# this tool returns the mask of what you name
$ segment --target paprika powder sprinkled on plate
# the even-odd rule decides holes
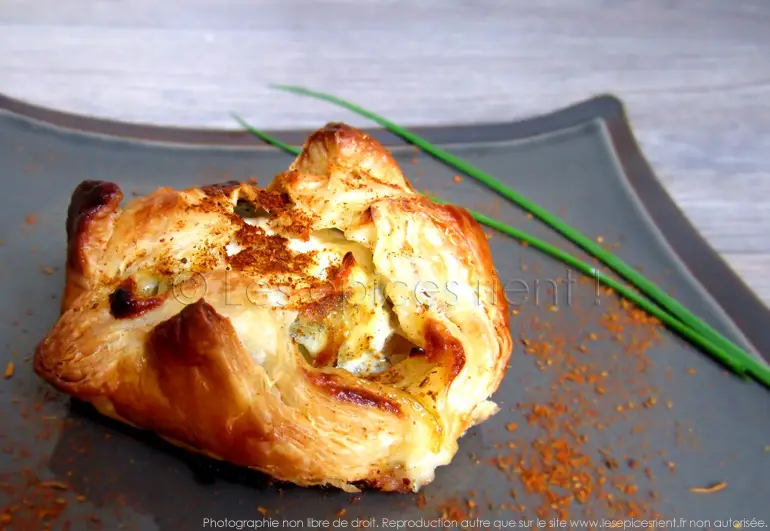
[[[592,455],[587,444],[590,430],[602,429],[619,421],[627,421],[626,415],[653,409],[659,401],[656,390],[650,385],[640,385],[651,364],[644,352],[661,340],[661,324],[626,301],[613,300],[597,318],[595,311],[581,316],[578,308],[573,309],[578,316],[581,331],[599,324],[607,333],[606,339],[594,331],[584,335],[564,333],[568,328],[550,319],[546,321],[535,316],[521,328],[523,353],[533,358],[537,368],[551,376],[551,387],[534,393],[548,398],[519,403],[513,408],[538,434],[531,443],[515,444],[512,452],[505,451],[507,445],[497,446],[504,450],[488,461],[512,480],[518,480],[530,499],[540,499],[536,507],[521,507],[543,519],[566,519],[578,506],[587,515],[599,507],[602,515],[639,518],[657,516],[645,503],[656,496],[648,489],[643,491],[631,476],[620,476],[618,461],[609,449],[598,455]],[[602,367],[594,366],[588,356],[591,343],[604,339],[616,345],[617,354]],[[632,470],[639,468],[646,456],[634,456],[621,459]],[[512,489],[511,498],[518,499],[518,489]],[[641,430],[631,429],[631,434],[643,432],[644,425]],[[650,472],[645,481],[653,480]],[[600,415],[600,409],[610,411]]]
[[[465,511],[462,503],[455,498],[450,498],[443,503],[440,507],[441,519],[448,522],[460,523],[468,519],[469,515]]]
[[[416,504],[419,509],[423,509],[426,505],[426,499],[424,493],[419,493],[416,500]]]
[[[13,492],[6,492],[12,496],[9,503],[0,510],[0,522],[9,529],[37,529],[50,527],[50,522],[54,521],[62,515],[66,509],[68,501],[59,488],[51,488],[51,485],[58,482],[46,482],[40,481],[36,474],[28,468],[23,468],[19,476],[20,482],[13,488]]]

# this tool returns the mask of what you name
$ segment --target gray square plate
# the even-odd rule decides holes
[[[731,519],[759,519],[770,527],[770,392],[734,377],[667,331],[642,319],[588,279],[498,233],[489,239],[501,280],[507,285],[515,347],[507,376],[495,397],[503,411],[462,438],[460,451],[450,466],[439,468],[435,482],[424,489],[424,497],[366,493],[355,499],[338,491],[274,485],[258,474],[177,452],[148,434],[114,424],[47,388],[32,372],[29,355],[57,318],[65,252],[64,219],[71,191],[83,178],[115,181],[125,192],[146,193],[159,186],[181,187],[256,177],[264,185],[292,159],[243,133],[166,129],[102,121],[59,113],[0,97],[0,170],[7,189],[0,199],[0,255],[2,367],[13,360],[16,374],[0,383],[2,425],[0,491],[9,528],[32,529],[43,526],[82,528],[198,529],[209,519],[255,519],[261,528],[309,527],[308,517],[352,527],[359,518],[384,528],[383,518],[431,519],[459,501],[468,515],[501,527],[556,514],[535,483],[549,465],[546,448],[556,449],[553,459],[572,459],[566,502],[570,516],[676,518],[682,527],[732,527]],[[760,355],[770,356],[769,312],[696,233],[664,191],[640,153],[618,100],[600,97],[548,115],[517,123],[472,127],[425,129],[419,132],[502,179],[592,236],[599,238],[726,335]],[[393,152],[414,185],[459,204],[486,212],[584,256],[556,235],[469,178],[455,183],[452,172],[381,131],[373,131]],[[300,143],[308,132],[279,132],[284,141]],[[728,485],[716,493],[699,493],[689,490],[724,482]],[[578,482],[593,485],[584,503]]]

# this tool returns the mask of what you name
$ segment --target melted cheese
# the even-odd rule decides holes
[[[245,218],[246,223],[264,230],[267,236],[279,235],[287,239],[287,248],[294,253],[313,253],[313,263],[303,273],[320,280],[327,280],[327,274],[331,267],[339,267],[348,252],[352,252],[356,260],[356,266],[350,274],[347,286],[353,292],[345,300],[341,319],[336,325],[347,331],[336,353],[336,366],[358,376],[366,376],[382,372],[392,365],[385,351],[386,344],[395,332],[394,317],[386,304],[387,300],[381,288],[374,280],[371,253],[364,247],[345,238],[339,230],[323,230],[312,233],[307,240],[302,240],[283,233],[272,225],[269,217]],[[312,358],[316,358],[325,350],[335,334],[326,323],[299,321],[292,328],[292,337]],[[243,250],[243,246],[233,240],[226,245],[227,256],[232,256]],[[275,297],[269,296],[267,301],[284,304],[282,293],[276,289]]]

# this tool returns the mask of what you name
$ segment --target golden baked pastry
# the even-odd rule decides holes
[[[512,348],[506,304],[483,232],[465,209],[435,203],[413,190],[388,152],[374,138],[343,124],[330,124],[310,136],[297,159],[265,189],[234,182],[179,191],[163,188],[120,206],[123,196],[115,183],[84,181],[74,191],[66,220],[68,242],[66,284],[60,319],[35,351],[34,368],[39,375],[61,391],[93,404],[102,414],[155,433],[181,447],[254,469],[299,485],[331,485],[351,492],[363,487],[402,492],[415,491],[433,480],[436,467],[450,463],[463,432],[498,411],[490,399],[503,377]]]

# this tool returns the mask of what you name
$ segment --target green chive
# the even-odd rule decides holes
[[[288,152],[296,155],[300,153],[301,150],[293,147],[261,131],[254,128],[237,115],[235,113],[231,113],[231,115],[242,127],[255,136],[267,143],[280,148]]]
[[[469,211],[476,220],[485,225],[527,243],[533,247],[587,275],[595,277],[598,281],[614,290],[619,294],[660,320],[664,324],[738,374],[743,375],[748,372],[770,388],[770,368],[747,354],[749,360],[726,354],[710,340],[643,297],[616,280],[601,273],[593,267],[574,256],[540,239],[474,211]],[[233,114],[234,118],[248,131],[267,143],[280,148],[296,156],[301,152],[300,148],[288,145],[253,127],[238,116]],[[447,203],[436,198],[432,198],[436,202]]]

